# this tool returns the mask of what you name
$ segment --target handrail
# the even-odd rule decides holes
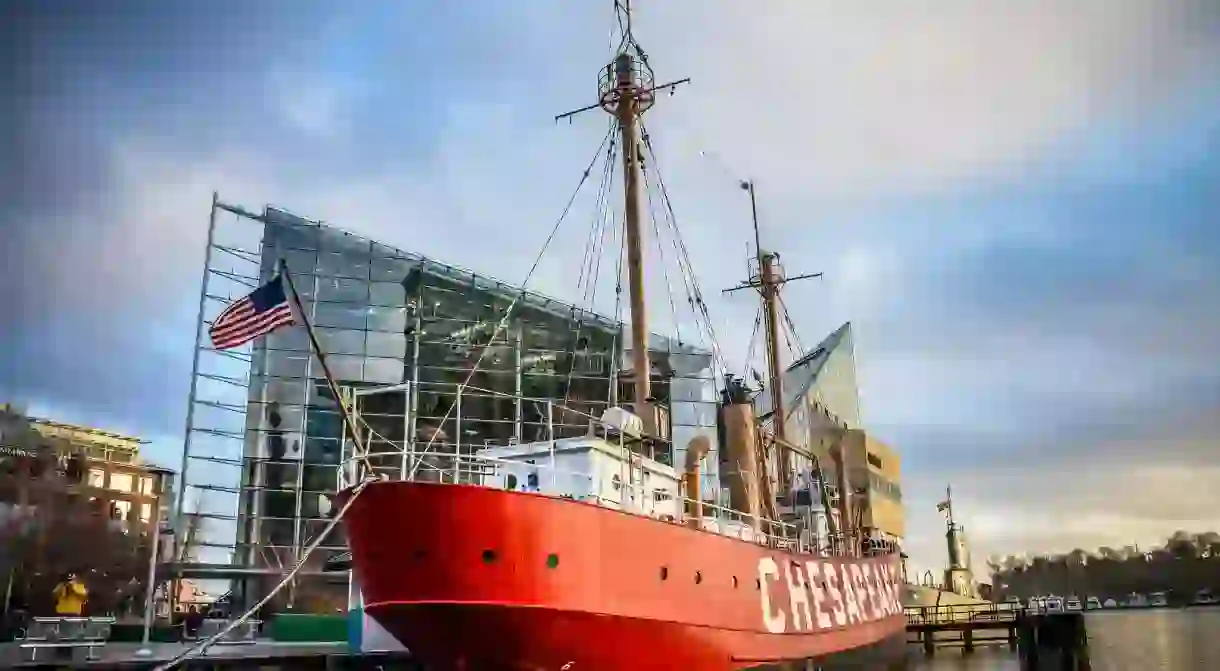
[[[352,454],[346,439],[338,475],[338,489],[344,489],[353,483],[349,470],[356,461],[372,466],[375,472],[397,478],[507,488],[510,474],[524,480],[527,474],[537,474],[536,492],[548,495],[577,499],[612,508],[633,508],[633,512],[681,523],[694,524],[686,510],[701,510],[699,528],[744,540],[806,552],[818,552],[836,545],[857,544],[858,532],[829,533],[830,510],[811,510],[806,527],[728,508],[709,501],[693,502],[671,487],[652,489],[628,475],[635,466],[626,461],[605,471],[622,471],[623,477],[614,480],[612,492],[602,491],[611,484],[606,475],[568,470],[557,466],[554,455],[564,453],[573,441],[604,440],[635,458],[627,444],[644,439],[666,444],[671,442],[653,437],[630,438],[621,428],[589,413],[549,399],[536,399],[512,393],[463,384],[439,383],[416,383],[420,389],[452,388],[458,396],[454,406],[460,408],[460,397],[467,393],[546,404],[552,417],[561,412],[568,427],[574,418],[587,424],[586,435],[556,438],[554,424],[547,420],[547,437],[536,441],[491,445],[466,442],[460,410],[450,421],[457,423],[453,437],[432,437],[428,442],[431,449],[417,449],[423,441],[413,434],[395,442],[377,433],[374,427],[362,422],[358,400],[353,410],[361,431],[368,431],[371,450],[359,455]],[[538,458],[532,463],[477,452],[533,444]],[[412,382],[392,385],[344,390],[352,400],[383,392],[411,393]],[[667,496],[658,498],[656,489],[665,489]],[[539,451],[537,446],[549,444],[551,448]],[[683,476],[678,468],[674,475]]]

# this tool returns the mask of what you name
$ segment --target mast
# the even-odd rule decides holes
[[[790,281],[820,277],[822,273],[805,274],[786,278],[779,263],[779,254],[762,250],[754,180],[745,180],[739,184],[749,195],[758,271],[745,282],[724,292],[728,293],[746,288],[757,289],[761,299],[766,329],[766,349],[768,368],[768,385],[771,397],[772,431],[776,445],[777,470],[781,494],[786,495],[791,480],[790,451],[781,446],[786,443],[786,411],[784,407],[781,357],[780,352],[780,288]]]
[[[620,51],[613,63],[614,82],[617,93],[617,104],[603,106],[617,119],[621,138],[624,179],[625,212],[624,216],[631,323],[634,393],[632,398],[636,414],[646,419],[648,431],[655,431],[654,420],[644,405],[650,401],[650,367],[647,345],[648,339],[647,316],[644,293],[643,249],[638,188],[639,176],[639,148],[636,121],[652,102],[651,94],[645,92],[636,77],[637,65],[644,65],[643,61],[637,61],[628,51]],[[628,31],[629,45],[632,39]],[[628,22],[630,9],[627,5]]]
[[[648,323],[646,311],[644,280],[644,247],[640,212],[641,202],[639,191],[640,173],[639,121],[644,112],[654,106],[656,90],[673,88],[690,80],[683,79],[657,85],[646,55],[633,36],[630,0],[615,0],[615,10],[624,34],[617,53],[601,74],[599,85],[600,103],[555,116],[557,121],[599,107],[614,117],[617,123],[621,140],[624,180],[624,217],[632,344],[633,411],[643,420],[647,433],[657,435],[657,416],[651,409],[650,366],[648,355]]]

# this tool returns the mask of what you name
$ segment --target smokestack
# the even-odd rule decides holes
[[[700,462],[710,450],[710,441],[705,435],[697,435],[689,442],[686,450],[684,478],[686,497],[690,500],[687,521],[687,526],[696,529],[702,528],[702,502]]]

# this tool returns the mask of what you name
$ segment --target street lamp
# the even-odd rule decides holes
[[[154,498],[150,523],[150,532],[151,539],[147,578],[145,585],[145,597],[142,642],[142,648],[136,654],[146,655],[151,653],[149,647],[154,617],[155,592],[157,585],[156,569],[160,550],[160,537],[162,533],[161,507],[166,493],[166,482],[174,476],[174,472],[167,469],[153,468],[150,470],[153,480],[152,494]],[[173,529],[166,529],[167,533],[172,533]]]

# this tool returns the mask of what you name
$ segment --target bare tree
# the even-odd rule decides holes
[[[27,433],[7,436],[10,447],[16,443],[20,448],[11,450],[0,478],[0,500],[8,501],[6,518],[0,529],[1,565],[6,585],[16,599],[35,613],[52,611],[51,591],[66,573],[76,573],[90,591],[89,608],[95,612],[113,612],[132,578],[138,577],[147,566],[151,537],[143,530],[132,530],[99,500],[87,497],[79,488],[84,472],[84,458],[77,454],[61,459],[55,446],[39,439],[28,427]]]

